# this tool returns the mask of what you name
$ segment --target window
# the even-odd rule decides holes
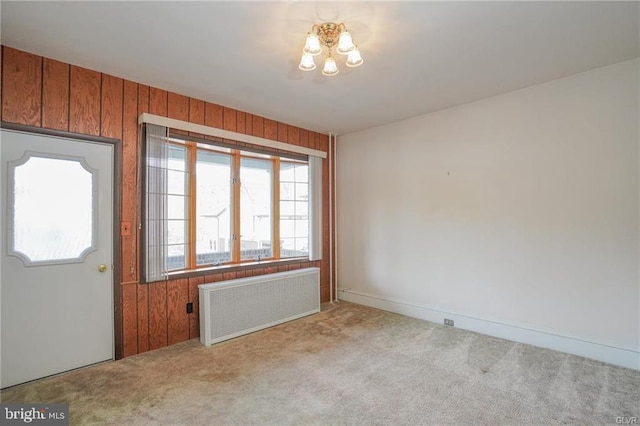
[[[310,177],[308,161],[212,145],[207,143],[169,138],[165,128],[147,125],[146,166],[146,186],[144,218],[145,242],[145,278],[147,282],[166,279],[168,273],[222,265],[309,256],[310,236]]]
[[[280,257],[295,256],[308,256],[309,252],[308,238],[309,234],[309,198],[308,167],[306,163],[287,161],[280,161],[280,235],[281,239],[280,252]]]

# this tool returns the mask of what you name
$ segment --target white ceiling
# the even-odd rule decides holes
[[[13,2],[1,1],[1,42],[5,45],[317,131],[343,134],[416,116],[640,56],[640,2],[310,2]],[[345,22],[366,61],[360,68],[348,69],[338,57],[339,75],[332,77],[321,76],[320,69],[304,73],[297,68],[304,39],[312,24],[326,21]]]

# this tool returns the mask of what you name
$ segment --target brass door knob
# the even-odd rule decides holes
[[[101,272],[103,273],[107,271],[108,270],[108,266],[105,264],[100,264],[98,268],[99,272]]]

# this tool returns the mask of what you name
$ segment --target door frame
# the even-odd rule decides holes
[[[114,150],[113,167],[113,242],[112,247],[113,281],[112,285],[113,297],[114,355],[115,360],[121,359],[123,354],[122,298],[120,285],[121,273],[121,243],[120,239],[121,203],[121,195],[122,145],[122,141],[117,139],[44,128],[1,121],[0,127],[4,129],[13,130],[28,133],[60,137],[81,142],[95,142],[113,145]]]

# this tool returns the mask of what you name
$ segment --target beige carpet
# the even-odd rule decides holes
[[[430,425],[615,424],[617,419],[640,415],[640,372],[553,351],[524,345],[343,302],[323,306],[322,313],[206,348],[196,340],[5,390],[1,394],[2,402],[69,402],[71,424],[147,425],[152,424],[183,425]]]

